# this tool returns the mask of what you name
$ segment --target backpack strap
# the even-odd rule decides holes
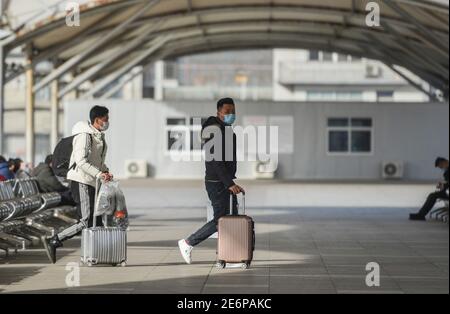
[[[102,155],[102,159],[105,158],[104,153],[105,155],[106,147],[106,142],[104,136],[106,135],[102,134],[102,141],[103,145],[102,152],[101,157]]]
[[[88,144],[91,148],[90,149],[92,148],[93,136],[93,135],[89,133],[84,133],[89,135],[89,140],[90,140]],[[70,166],[68,170],[71,171],[71,170],[75,170],[77,166],[76,162],[74,162],[72,166]]]

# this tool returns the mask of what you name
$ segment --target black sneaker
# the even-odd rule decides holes
[[[53,236],[55,237],[49,238],[43,237],[42,240],[44,247],[46,250],[47,255],[51,263],[54,264],[56,263],[56,252],[57,248],[62,247],[63,245],[61,241],[59,240],[57,236]]]
[[[426,221],[426,218],[423,216],[419,214],[410,214],[410,215],[409,219],[413,221]]]

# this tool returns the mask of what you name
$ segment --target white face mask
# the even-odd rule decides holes
[[[104,132],[108,130],[110,126],[110,123],[108,122],[104,122],[100,130],[100,131]]]

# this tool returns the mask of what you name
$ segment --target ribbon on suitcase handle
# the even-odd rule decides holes
[[[233,216],[233,212],[234,204],[233,199],[234,201],[234,194],[232,193],[230,193],[230,215]],[[246,205],[245,201],[246,199],[245,195],[246,196],[245,192],[242,192],[242,201],[243,213],[245,216],[246,212]],[[239,208],[237,208],[238,210],[239,211]],[[237,213],[239,214],[239,212]],[[237,195],[236,196],[237,198]]]

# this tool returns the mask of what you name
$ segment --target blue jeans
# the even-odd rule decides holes
[[[230,200],[231,192],[225,187],[223,183],[219,182],[214,182],[206,181],[206,189],[213,208],[214,214],[214,219],[206,224],[196,232],[189,237],[186,241],[192,246],[196,246],[207,239],[212,235],[218,231],[218,222],[221,217],[225,216],[230,214]],[[233,215],[238,215],[237,202],[237,197],[233,195]]]

